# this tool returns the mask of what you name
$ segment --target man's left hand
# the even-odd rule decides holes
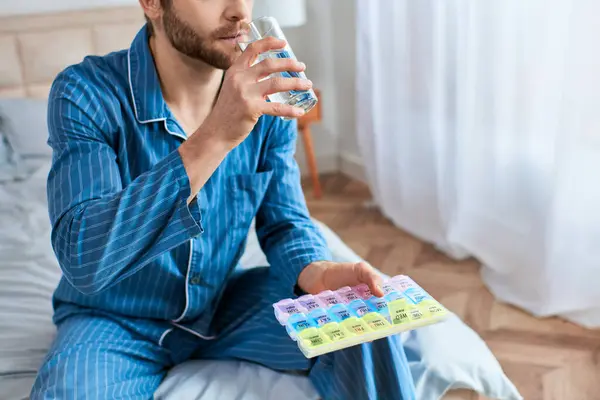
[[[365,262],[351,263],[341,263],[321,261],[308,265],[300,274],[298,280],[298,286],[307,293],[313,294],[317,294],[325,290],[336,290],[345,286],[355,286],[363,283],[368,285],[372,294],[378,297],[383,297],[384,294],[381,287],[382,279],[378,272],[371,266]]]

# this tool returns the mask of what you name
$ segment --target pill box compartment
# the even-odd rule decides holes
[[[307,358],[312,358],[320,355],[380,339],[396,334],[441,322],[447,318],[450,313],[445,308],[410,278],[400,275],[384,282],[385,297],[381,298],[373,297],[366,285],[342,288],[337,291],[327,291],[312,297],[317,300],[320,307],[310,310],[306,306],[306,299],[285,299],[273,305],[277,319],[286,329],[291,339],[296,341],[300,349]]]

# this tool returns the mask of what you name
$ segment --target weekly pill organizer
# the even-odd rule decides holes
[[[290,338],[296,341],[300,349],[306,357],[310,358],[359,344],[383,338],[395,334],[440,322],[449,315],[449,311],[410,278],[402,274],[384,281],[382,285],[384,297],[379,298],[372,295],[367,285],[363,284],[353,287],[345,287],[335,291],[325,291],[315,295],[307,295],[292,299],[285,299],[273,304],[276,318],[285,327]]]

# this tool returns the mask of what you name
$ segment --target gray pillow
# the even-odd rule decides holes
[[[48,104],[47,100],[27,98],[0,98],[0,112],[4,118],[4,133],[10,142],[15,152],[22,158],[37,157],[49,158],[52,154],[51,148],[47,144],[48,135],[47,118],[47,110]]]
[[[6,118],[0,113],[0,182],[11,181],[24,178],[26,175],[26,171],[19,155],[14,149],[6,134],[4,134],[7,125]]]

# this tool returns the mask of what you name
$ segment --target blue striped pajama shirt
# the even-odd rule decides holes
[[[271,303],[292,296],[299,272],[309,263],[331,257],[322,236],[309,218],[294,157],[296,134],[295,123],[264,115],[245,141],[229,154],[189,205],[190,184],[177,149],[187,136],[165,103],[144,26],[128,49],[101,57],[91,56],[59,73],[51,89],[48,109],[49,143],[53,150],[53,162],[47,185],[49,212],[52,225],[52,244],[64,274],[53,297],[58,334],[32,389],[32,398],[150,398],[169,368],[193,358],[242,359],[280,370],[306,371],[324,399],[413,399],[415,390],[399,338],[393,337],[320,357],[317,361],[305,359],[274,318]],[[257,235],[271,267],[240,272],[238,264],[252,220],[256,220]]]

